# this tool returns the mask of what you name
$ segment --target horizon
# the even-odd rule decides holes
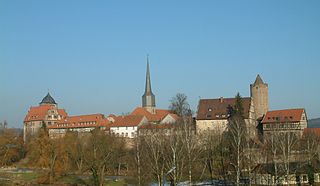
[[[277,1],[259,2],[253,1],[239,2],[235,1],[231,3],[215,1],[191,2],[171,2],[153,3],[146,1],[131,2],[123,4],[116,1],[107,2],[99,1],[92,3],[80,1],[60,1],[50,2],[34,1],[30,2],[12,1],[1,1],[0,6],[0,25],[4,25],[0,32],[0,122],[7,120],[9,127],[22,128],[24,118],[31,106],[37,106],[44,96],[49,92],[61,108],[65,109],[69,115],[76,115],[100,113],[107,115],[131,112],[136,107],[141,106],[141,100],[144,90],[147,56],[149,54],[152,89],[156,97],[156,107],[167,109],[171,98],[178,93],[186,94],[192,110],[196,111],[199,98],[234,97],[238,91],[242,97],[250,96],[249,88],[259,73],[264,81],[269,85],[269,98],[270,110],[276,110],[292,108],[306,108],[308,119],[319,118],[320,86],[316,85],[320,78],[317,74],[320,68],[318,48],[320,48],[319,1]]]

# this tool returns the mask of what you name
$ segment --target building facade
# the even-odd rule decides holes
[[[57,124],[59,121],[64,119],[68,116],[64,109],[59,109],[55,100],[51,97],[52,96],[48,93],[42,100],[39,105],[40,106],[30,107],[30,108],[24,120],[24,125],[23,129],[24,139],[25,143],[28,139],[28,138],[33,136],[38,132],[41,127],[45,126],[49,126]]]
[[[307,128],[307,116],[305,110],[306,109],[300,108],[298,109],[292,109],[278,110],[268,111],[261,122],[261,123],[263,130],[263,136],[268,136],[268,134],[276,132],[290,132],[297,133],[301,136],[302,135],[305,128]]]
[[[48,126],[47,127],[49,134],[50,138],[59,138],[64,137],[67,132],[70,131],[81,133],[88,133],[97,128],[103,130],[109,130],[109,126],[110,122],[103,114],[91,114],[89,115],[69,116],[61,120],[60,120],[55,124]]]
[[[228,119],[230,115],[229,110],[233,108],[235,104],[236,100],[235,98],[225,98],[221,97],[217,99],[200,99],[199,101],[196,119],[196,124],[197,132],[202,132],[206,130],[215,130],[221,132],[226,131],[228,123]],[[244,111],[244,116],[245,122],[249,131],[251,135],[256,135],[257,118],[263,116],[267,112],[268,108],[268,85],[264,83],[260,76],[261,75],[257,75],[255,82],[252,84],[250,86],[251,97],[246,97],[242,98],[242,102]]]

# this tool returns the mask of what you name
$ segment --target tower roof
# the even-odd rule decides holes
[[[258,74],[254,83],[254,85],[264,84],[263,80],[262,79],[259,74]]]
[[[145,91],[142,97],[142,106],[145,107],[155,107],[155,96],[152,92],[151,83],[150,73],[149,64],[149,59],[147,55],[147,67],[146,78]]]
[[[146,78],[145,91],[145,95],[150,94],[152,94],[151,81],[150,76],[149,61],[148,56],[147,59],[147,67]]]
[[[49,95],[49,91],[48,94],[44,97],[40,103],[41,104],[57,104],[50,94]]]

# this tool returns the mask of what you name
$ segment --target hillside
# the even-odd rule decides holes
[[[320,118],[315,118],[317,119],[312,119],[308,120],[308,128],[320,128]]]

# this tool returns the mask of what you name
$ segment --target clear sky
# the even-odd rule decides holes
[[[65,108],[69,115],[88,114],[92,113],[115,114],[127,113],[140,105],[145,83],[146,55],[149,54],[153,92],[156,96],[157,106],[161,108],[168,108],[169,101],[177,92],[186,93],[193,110],[196,110],[199,98],[233,97],[238,91],[244,96],[249,96],[249,87],[258,73],[269,86],[270,109],[282,109],[300,107],[306,108],[309,118],[320,117],[320,85],[320,0],[298,1],[294,0],[242,1],[217,1],[213,0],[191,1],[184,0],[176,1],[121,1],[83,1],[77,0],[31,1],[0,0],[0,121],[7,120],[10,126],[22,127],[23,120],[30,106],[36,106],[47,93],[48,89],[60,107]]]

